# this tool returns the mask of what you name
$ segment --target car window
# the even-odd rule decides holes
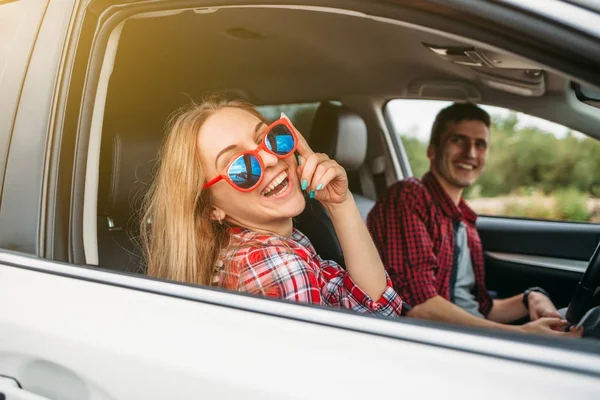
[[[465,197],[476,212],[482,215],[600,223],[600,141],[589,137],[560,125],[521,113],[498,107],[482,106],[490,114],[492,121],[489,153],[484,172],[475,184],[465,190]],[[397,99],[389,102],[385,111],[395,133],[402,143],[414,176],[420,177],[430,168],[426,153],[431,127],[437,113],[452,102],[438,101]]]
[[[255,107],[268,121],[273,121],[279,118],[282,112],[288,116],[294,125],[302,134],[309,141],[310,132],[316,111],[318,107],[319,103],[301,103],[299,104],[267,105]]]

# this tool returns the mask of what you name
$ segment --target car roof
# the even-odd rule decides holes
[[[600,112],[576,100],[568,79],[508,52],[420,27],[349,13],[309,9],[304,10],[268,7],[241,8],[229,7],[209,11],[183,10],[149,18],[131,18],[124,27],[112,77],[107,112],[109,118],[126,110],[152,110],[162,106],[165,111],[155,110],[152,114],[164,117],[167,111],[211,91],[232,90],[256,104],[278,104],[341,99],[353,96],[401,97],[467,100],[514,109],[558,123],[591,135],[597,134]],[[524,96],[484,84],[485,79],[477,68],[448,61],[428,48],[428,44],[452,47],[474,48],[482,54],[489,54],[524,66],[516,71],[520,80],[527,70],[541,70],[544,78],[542,95]],[[497,74],[501,83],[511,71],[490,68],[485,73]]]

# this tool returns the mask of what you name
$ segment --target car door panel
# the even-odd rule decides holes
[[[463,376],[469,375],[473,392],[482,393],[489,385],[489,376],[512,384],[498,386],[487,396],[491,399],[530,398],[541,391],[529,382],[552,371],[556,379],[545,382],[544,392],[567,397],[576,384],[580,397],[592,398],[600,393],[600,360],[596,355],[515,342],[510,338],[496,338],[339,312],[140,278],[134,276],[54,263],[0,252],[0,345],[0,375],[16,379],[26,391],[52,399],[138,399],[237,398],[253,399],[320,398],[382,398],[391,393],[408,396],[416,393],[425,398],[464,393]],[[548,367],[564,361],[585,368],[583,375],[563,366]],[[325,359],[331,368],[314,370],[315,361]],[[489,350],[508,351],[501,357],[490,357]],[[460,342],[471,347],[469,351],[458,351]],[[419,341],[398,339],[403,335],[418,337]],[[311,385],[298,385],[310,375]],[[524,354],[534,363],[518,361]],[[411,365],[399,374],[400,364]],[[461,368],[447,368],[454,363]],[[430,385],[433,376],[438,384]]]
[[[547,290],[558,307],[567,306],[593,252],[600,238],[600,225],[591,224],[532,220],[492,217],[479,217],[477,224],[485,254],[486,280],[489,290],[494,291],[502,298],[519,293],[531,286],[540,286]]]

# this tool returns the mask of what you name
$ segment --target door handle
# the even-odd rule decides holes
[[[22,389],[19,384],[18,381],[10,377],[0,376],[0,400],[51,400],[47,398]]]

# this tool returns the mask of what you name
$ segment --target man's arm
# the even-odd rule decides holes
[[[568,323],[558,318],[552,318],[544,317],[524,325],[506,325],[474,316],[440,296],[435,296],[412,308],[407,315],[415,318],[431,320],[475,327],[497,329],[509,332],[533,333],[560,336],[565,336],[580,337],[582,332],[573,329],[569,332],[561,332]]]
[[[521,294],[505,299],[495,299],[493,302],[493,306],[488,316],[488,319],[500,323],[510,323],[525,317],[529,314],[523,303],[523,294]]]
[[[442,297],[438,295],[433,297],[422,303],[415,306],[408,312],[407,316],[417,318],[457,324],[477,327],[501,329],[507,331],[518,331],[518,326],[506,325],[474,316],[461,308]]]

